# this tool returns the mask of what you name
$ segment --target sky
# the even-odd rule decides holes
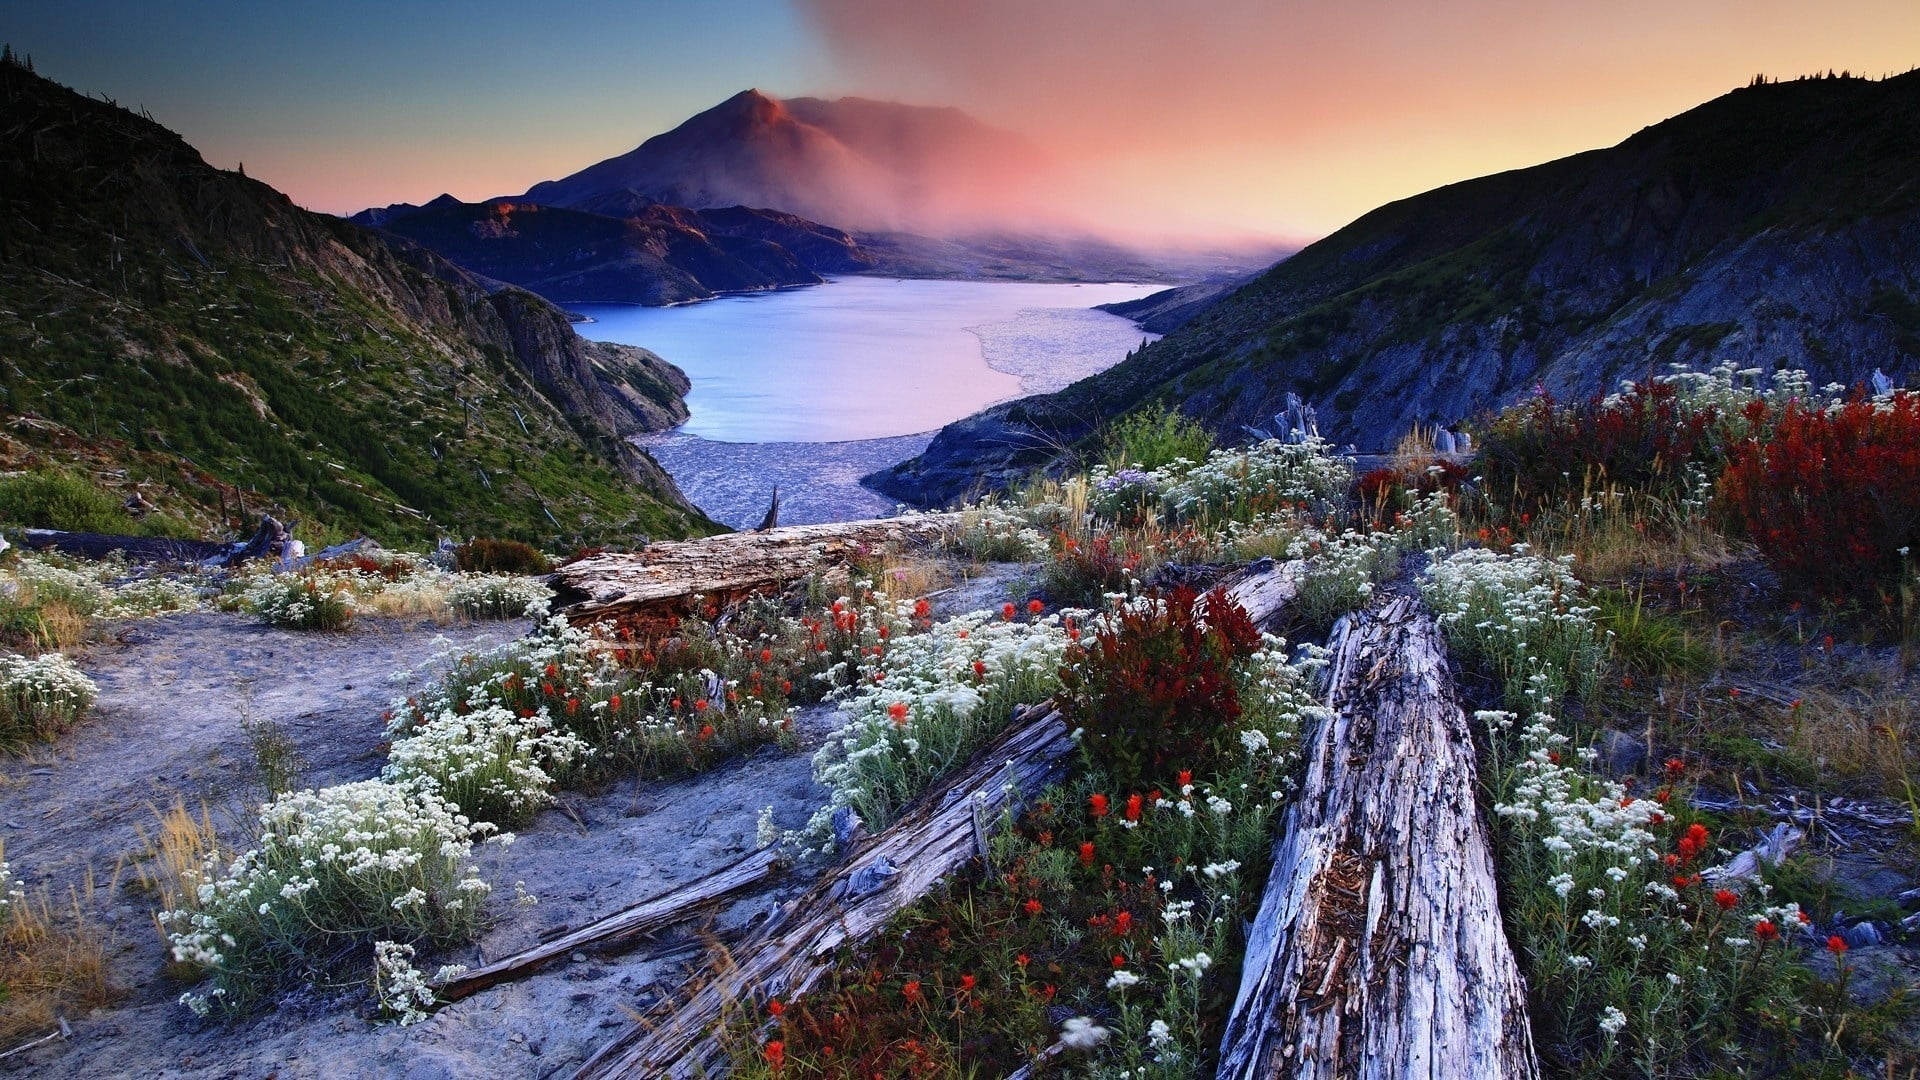
[[[0,0],[0,36],[59,82],[150,112],[221,166],[239,165],[312,209],[338,213],[450,192],[468,200],[515,193],[620,152],[749,86],[780,96],[848,94],[956,107],[1037,141],[1070,171],[1081,216],[1208,235],[1241,232],[1299,240],[1324,235],[1375,206],[1443,184],[1603,146],[1765,74],[1785,77],[1832,68],[1880,76],[1920,65],[1920,4],[1912,0],[1158,0],[564,0],[536,5],[479,0],[64,0]]]

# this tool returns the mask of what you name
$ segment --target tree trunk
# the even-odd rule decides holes
[[[1275,846],[1272,871],[1250,937],[1239,992],[1223,1040],[1219,1078],[1259,1077],[1498,1080],[1539,1076],[1527,1015],[1525,988],[1501,922],[1489,844],[1477,804],[1478,780],[1471,732],[1453,694],[1444,645],[1431,618],[1412,600],[1396,597],[1374,611],[1346,617],[1334,632],[1330,718],[1321,724],[1310,752],[1305,780]]]
[[[634,1026],[584,1064],[574,1077],[686,1078],[716,1074],[727,1055],[722,1035],[728,1019],[771,998],[800,996],[828,971],[839,948],[862,941],[981,851],[978,846],[1001,813],[1019,797],[1035,794],[1060,774],[1060,760],[1072,746],[1064,721],[1049,703],[1027,709],[1000,738],[918,800],[886,831],[854,841],[840,867],[732,951],[727,964],[670,1014]]]
[[[776,851],[766,848],[709,875],[535,947],[463,973],[435,987],[437,998],[444,1003],[454,1002],[495,985],[525,976],[552,960],[585,948],[601,948],[650,934],[687,919],[741,891],[762,883],[776,872]]]
[[[927,514],[899,518],[797,526],[654,544],[637,553],[595,556],[559,568],[549,580],[559,594],[556,607],[578,626],[608,620],[643,633],[657,633],[677,617],[690,614],[695,594],[723,607],[754,594],[770,591],[811,574],[845,566],[850,557],[896,545],[935,543],[959,521],[959,514]]]

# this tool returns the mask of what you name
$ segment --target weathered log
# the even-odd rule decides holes
[[[1005,733],[954,774],[916,800],[895,823],[878,834],[856,839],[839,867],[732,950],[730,962],[669,1015],[634,1026],[583,1064],[574,1077],[684,1078],[714,1074],[727,1053],[722,1037],[726,1017],[746,1003],[804,993],[829,969],[838,949],[863,940],[977,854],[978,839],[1014,797],[1035,794],[1060,773],[1060,761],[1072,744],[1061,714],[1046,704],[1026,709]]]
[[[775,872],[777,853],[772,849],[762,849],[718,871],[540,945],[468,971],[434,986],[440,1002],[456,1001],[500,983],[528,975],[550,961],[585,948],[604,948],[658,931],[700,913],[732,895],[762,883]]]
[[[1334,633],[1329,718],[1320,725],[1309,752],[1306,775],[1274,848],[1273,867],[1249,939],[1239,992],[1223,1038],[1220,1078],[1531,1078],[1539,1076],[1526,1010],[1526,990],[1502,926],[1489,843],[1476,800],[1478,788],[1472,734],[1454,695],[1443,644],[1432,620],[1412,600],[1395,597],[1376,610],[1345,618]]]
[[[53,550],[97,560],[118,552],[132,562],[192,563],[223,555],[229,546],[214,542],[29,528],[22,532],[23,545],[32,550]]]
[[[1226,589],[1229,597],[1239,603],[1255,624],[1265,629],[1272,626],[1286,607],[1297,598],[1304,578],[1306,563],[1299,560],[1276,564],[1270,559],[1261,559],[1222,580],[1218,586]]]
[[[548,580],[558,594],[557,608],[578,626],[608,620],[642,631],[656,630],[661,623],[691,613],[691,598],[696,595],[723,606],[845,563],[848,557],[898,544],[922,544],[936,541],[959,521],[958,514],[929,514],[897,518],[786,527],[685,541],[654,543],[638,553],[594,556],[560,567]]]

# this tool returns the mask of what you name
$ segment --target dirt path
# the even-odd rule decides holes
[[[422,668],[442,647],[484,647],[524,632],[522,622],[437,627],[366,618],[346,634],[316,635],[271,630],[244,616],[200,614],[132,624],[79,659],[103,691],[93,719],[52,749],[1,767],[0,810],[9,858],[29,889],[47,886],[58,896],[94,875],[92,906],[113,934],[111,971],[128,996],[120,1006],[73,1019],[74,1038],[0,1062],[0,1068],[32,1074],[85,1077],[542,1077],[570,1070],[628,1021],[627,1008],[676,989],[698,940],[660,943],[617,956],[582,956],[522,981],[480,993],[409,1029],[368,1023],[364,992],[294,994],[271,1011],[236,1025],[199,1026],[174,1000],[184,988],[164,975],[165,953],[151,924],[152,901],[131,869],[161,809],[178,797],[211,807],[217,824],[242,822],[259,795],[242,716],[270,720],[290,737],[307,763],[302,784],[323,785],[372,777],[383,763],[381,712],[408,685],[389,682],[392,672]],[[669,783],[625,781],[593,795],[568,794],[505,851],[487,848],[481,866],[496,883],[496,923],[475,945],[448,957],[423,958],[422,967],[500,957],[665,891],[750,851],[761,808],[771,805],[781,827],[798,827],[826,795],[812,783],[809,753],[836,723],[830,709],[801,714],[802,751],[767,749],[703,775]],[[794,879],[737,903],[717,916],[721,926],[744,923],[805,883]],[[513,905],[515,880],[540,899],[532,908]]]

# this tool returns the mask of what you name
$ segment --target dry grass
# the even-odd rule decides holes
[[[86,639],[90,626],[89,619],[70,604],[57,598],[37,596],[31,586],[23,582],[16,582],[13,596],[0,595],[0,646],[28,653],[62,649],[79,644]]]
[[[909,554],[886,553],[862,569],[871,576],[877,587],[896,600],[911,600],[950,586],[959,579],[952,559]]]
[[[209,857],[221,853],[210,810],[203,804],[198,817],[189,811],[182,800],[177,799],[165,813],[155,811],[158,822],[157,832],[151,836],[142,828],[141,836],[147,847],[138,872],[140,885],[156,899],[160,910],[176,909],[189,905],[197,887],[201,869]]]
[[[106,976],[107,940],[91,919],[93,883],[90,877],[84,889],[73,892],[69,904],[57,908],[45,892],[13,904],[0,940],[0,1014],[0,1046],[9,1046],[57,1027],[60,1017],[111,1004],[119,995]]]
[[[1821,774],[1866,783],[1876,792],[1910,804],[1920,797],[1920,763],[1914,756],[1920,749],[1920,706],[1909,689],[1898,685],[1863,687],[1837,693],[1816,687],[1800,691],[1799,706],[1783,708],[1778,738],[1794,752],[1809,761]]]
[[[1604,489],[1583,493],[1579,509],[1543,513],[1541,519],[1531,523],[1526,536],[1539,554],[1574,554],[1577,573],[1588,581],[1616,581],[1680,567],[1712,568],[1736,559],[1734,545],[1708,522],[1669,503],[1640,494]]]
[[[452,607],[446,588],[428,589],[382,590],[369,596],[355,597],[356,608],[364,613],[383,616],[429,621],[437,625],[446,625],[462,621],[464,617]]]

